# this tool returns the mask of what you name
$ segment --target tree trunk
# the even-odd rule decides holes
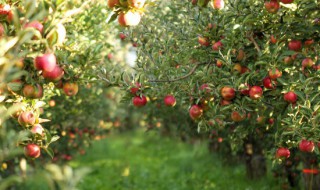
[[[303,161],[304,168],[302,172],[303,174],[303,181],[304,189],[307,190],[320,190],[320,176],[318,164],[317,159],[315,155],[306,155],[304,160]]]
[[[250,138],[244,143],[245,156],[246,170],[247,177],[250,179],[258,179],[263,177],[266,176],[267,170],[266,160],[262,152],[262,150],[259,146],[253,139],[253,138],[248,137]]]

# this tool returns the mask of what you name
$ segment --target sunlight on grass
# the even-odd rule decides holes
[[[129,132],[131,133],[115,135],[107,139],[94,143],[85,156],[79,158],[71,163],[72,167],[87,166],[92,168],[93,172],[83,179],[79,185],[79,189],[87,190],[91,189],[100,190],[120,190],[124,189],[133,190],[194,190],[217,189],[238,190],[252,189],[256,190],[271,189],[275,189],[272,177],[268,176],[268,179],[257,181],[250,181],[246,179],[244,166],[223,166],[221,162],[216,155],[210,154],[207,149],[207,143],[203,142],[191,145],[172,139],[164,137],[160,137],[155,133]]]

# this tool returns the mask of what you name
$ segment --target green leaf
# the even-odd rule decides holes
[[[116,13],[113,13],[113,14],[107,22],[108,24],[114,21],[114,19],[115,21],[118,16]]]
[[[54,153],[52,149],[53,148],[48,147],[44,149],[49,156],[53,159],[54,155]]]

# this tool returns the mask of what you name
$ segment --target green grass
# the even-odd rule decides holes
[[[89,166],[94,170],[82,180],[77,187],[82,190],[182,190],[225,190],[260,190],[279,189],[270,175],[264,179],[257,181],[251,181],[245,178],[245,166],[223,166],[221,160],[208,152],[206,142],[196,144],[192,145],[183,143],[177,140],[161,137],[154,133],[146,133],[136,132],[111,136],[111,137],[94,143],[85,156],[79,157],[70,163],[74,167],[78,167]]]

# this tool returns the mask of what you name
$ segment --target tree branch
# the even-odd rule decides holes
[[[185,75],[174,79],[164,80],[149,80],[148,82],[156,83],[160,82],[158,83],[163,82],[174,82],[185,79],[186,78],[187,78],[193,74],[200,65],[209,64],[207,63],[197,63],[190,71],[189,73]]]
[[[255,40],[252,35],[249,35],[247,36],[248,38],[254,45],[259,54],[261,54],[261,50],[259,46]]]

